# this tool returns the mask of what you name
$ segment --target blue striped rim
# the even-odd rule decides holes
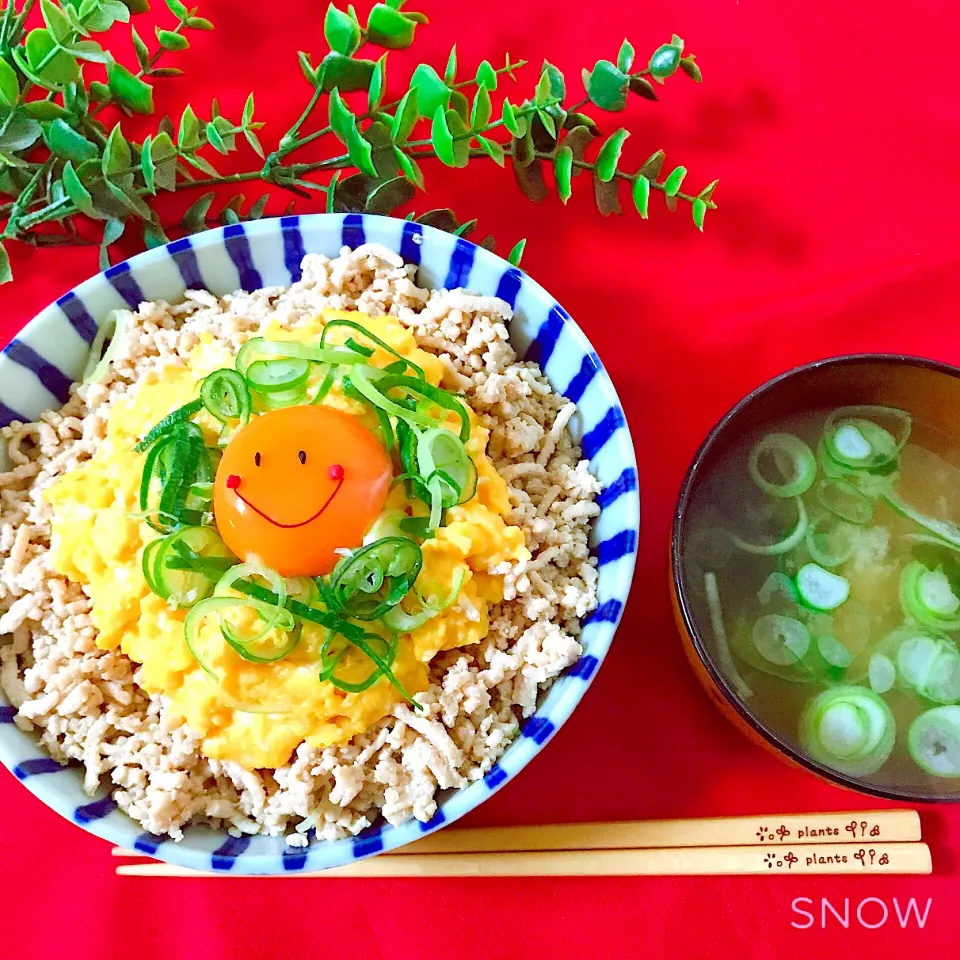
[[[73,381],[68,377],[57,367],[41,356],[28,345],[15,339],[4,349],[3,354],[17,364],[33,373],[48,391],[56,397],[61,403],[65,403],[69,398],[69,392]]]
[[[419,823],[420,830],[423,832],[428,832],[440,826],[447,821],[442,808],[438,808],[433,817],[428,821]]]
[[[228,225],[224,229],[224,244],[231,259],[237,269],[241,288],[248,293],[257,290],[264,286],[261,275],[254,265],[251,247],[242,223]]]
[[[603,510],[621,496],[638,488],[638,479],[636,471],[632,468],[626,468],[615,481],[600,492],[597,498],[597,502]]]
[[[615,561],[634,552],[637,547],[637,536],[635,530],[625,529],[599,544],[596,549],[596,554],[599,567]]]
[[[48,757],[25,760],[14,767],[12,772],[17,779],[23,780],[31,776],[45,774],[56,773],[67,769],[57,761]]]
[[[284,254],[284,262],[291,279],[291,283],[296,282],[302,277],[302,262],[306,254],[298,215],[281,217],[280,224],[283,236]]]
[[[499,764],[495,763],[484,777],[484,781],[491,790],[503,783],[507,778],[507,774]]]
[[[543,745],[555,731],[555,725],[545,716],[534,715],[527,722],[523,728],[522,736],[533,740],[536,744]]]
[[[118,807],[110,794],[107,796],[98,800],[77,808],[74,813],[74,818],[77,823],[84,824],[106,817]]]
[[[342,245],[353,248],[361,246],[366,242],[362,215],[356,214],[349,214],[344,219],[342,227]]]
[[[240,837],[229,837],[211,856],[211,866],[213,870],[225,871],[231,870],[239,856],[247,849],[251,842],[251,836],[245,835]]]
[[[476,246],[459,236],[456,240],[456,245],[450,259],[448,273],[443,285],[445,289],[450,290],[467,286],[475,258]]]
[[[23,423],[29,422],[29,418],[13,409],[0,402],[0,426],[7,426],[15,421]]]
[[[599,659],[592,655],[586,654],[579,659],[569,671],[568,675],[572,677],[577,677],[584,680],[589,680],[599,665]]]
[[[380,852],[384,846],[380,826],[371,826],[354,837],[353,842],[353,850],[354,856],[358,859],[365,856]]]
[[[582,440],[582,451],[587,460],[592,460],[619,429],[625,426],[625,418],[621,408],[610,408],[598,424],[585,435]]]
[[[154,855],[163,841],[160,838],[148,833],[142,833],[136,839],[133,846],[133,849],[148,856]]]
[[[501,275],[498,285],[496,296],[505,301],[513,308],[516,306],[516,302],[522,283],[522,275],[520,270],[516,268],[510,268]]]
[[[13,723],[17,710],[17,709],[12,706],[4,705],[0,705],[0,723]]]
[[[71,291],[61,297],[57,301],[57,305],[64,313],[78,334],[88,343],[92,343],[96,336],[98,327],[93,318],[77,295]]]
[[[579,371],[571,380],[563,394],[569,400],[575,403],[579,403],[585,391],[601,367],[599,358],[596,353],[591,353],[584,356]]]
[[[286,847],[283,852],[282,857],[282,863],[285,871],[298,871],[303,869],[307,862],[308,857],[307,848],[302,848]]]
[[[623,603],[615,599],[611,599],[602,604],[584,619],[583,623],[584,627],[588,624],[596,622],[608,622],[612,623],[617,620],[623,607]]]
[[[167,244],[166,250],[173,259],[179,271],[187,289],[199,290],[205,289],[206,285],[203,279],[196,253],[193,249],[189,236]]]
[[[568,314],[558,305],[554,305],[547,318],[541,326],[529,347],[524,358],[526,361],[538,363],[542,370],[546,367],[553,353],[565,325],[565,321],[570,319]]]
[[[104,272],[104,276],[123,299],[131,310],[137,310],[144,299],[140,286],[130,271],[130,266],[128,262],[123,262],[109,268]]]
[[[421,261],[421,248],[423,233],[422,225],[406,220],[403,225],[400,254],[404,261],[411,264],[419,265]]]

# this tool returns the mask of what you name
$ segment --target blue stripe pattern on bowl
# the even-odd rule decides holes
[[[379,216],[324,214],[239,224],[182,239],[139,255],[83,283],[39,314],[0,355],[0,425],[32,418],[62,401],[70,384],[81,375],[96,327],[111,310],[132,306],[142,298],[179,301],[187,289],[209,289],[218,295],[265,286],[285,286],[300,279],[302,257],[313,252],[336,257],[343,246],[380,243],[418,267],[418,283],[428,287],[463,287],[506,300],[516,312],[509,331],[518,354],[540,363],[554,388],[579,404],[570,428],[604,487],[598,501],[602,509],[591,534],[591,548],[599,563],[599,607],[583,622],[583,655],[541,697],[535,714],[525,722],[521,735],[481,779],[463,789],[441,793],[437,813],[428,823],[376,824],[355,838],[289,849],[280,837],[233,837],[207,827],[192,827],[178,844],[145,833],[106,797],[93,800],[82,791],[82,771],[75,765],[62,766],[42,752],[35,738],[13,725],[14,710],[0,698],[0,759],[32,792],[59,813],[112,842],[190,868],[248,874],[279,874],[333,867],[403,845],[462,817],[518,773],[558,730],[580,700],[609,647],[626,602],[633,574],[639,529],[639,494],[634,450],[621,405],[603,365],[578,326],[558,303],[524,272],[470,242],[422,225]]]

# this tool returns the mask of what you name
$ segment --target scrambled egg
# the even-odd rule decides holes
[[[403,697],[383,676],[364,692],[351,694],[318,679],[318,652],[325,638],[324,629],[305,623],[300,644],[284,661],[256,664],[239,657],[222,639],[215,618],[207,618],[200,632],[203,657],[218,679],[206,674],[185,644],[183,625],[187,610],[174,609],[148,589],[141,570],[142,549],[157,535],[137,516],[143,456],[134,452],[135,443],[162,417],[198,396],[198,382],[212,370],[233,365],[233,354],[208,336],[192,351],[186,365],[149,373],[133,396],[116,402],[111,410],[106,437],[93,460],[63,477],[47,494],[53,509],[53,564],[60,574],[84,585],[93,602],[92,615],[101,649],[118,648],[141,665],[137,680],[145,690],[166,696],[173,710],[203,737],[203,753],[211,758],[234,761],[248,768],[273,768],[285,764],[301,741],[320,748],[348,740],[388,714]],[[441,651],[480,642],[488,631],[488,608],[502,598],[502,577],[486,572],[502,561],[529,558],[522,531],[504,522],[510,510],[506,485],[486,455],[488,432],[471,412],[472,429],[467,448],[480,477],[474,499],[447,511],[447,524],[422,544],[423,566],[416,586],[444,595],[461,583],[457,601],[411,633],[401,635],[392,671],[411,694],[426,689],[429,660]],[[294,331],[266,328],[264,337],[317,342],[328,319],[348,315],[423,368],[430,383],[440,384],[444,368],[438,358],[419,349],[412,334],[393,317],[369,318],[355,312],[325,311],[323,315],[300,323]],[[367,408],[334,388],[323,402],[359,417],[373,430],[377,422]],[[337,675],[360,680],[370,671],[370,661],[351,647],[343,659]],[[398,484],[388,498],[384,515],[406,508],[404,489]],[[213,446],[220,424],[203,414],[196,418]],[[382,366],[391,358],[380,350],[371,361]],[[342,342],[348,333],[330,339]]]

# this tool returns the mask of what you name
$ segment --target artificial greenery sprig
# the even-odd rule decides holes
[[[124,135],[122,115],[154,113],[153,82],[182,71],[159,63],[165,53],[187,50],[190,30],[211,30],[214,25],[178,0],[163,0],[176,21],[157,29],[153,53],[132,25],[129,33],[138,70],[129,70],[91,36],[150,8],[146,0],[38,0],[0,0],[0,195],[10,199],[0,205],[0,279],[11,279],[3,240],[16,239],[40,246],[88,242],[90,222],[101,221],[101,262],[108,263],[108,249],[130,224],[138,224],[148,247],[167,241],[174,230],[191,233],[217,222],[228,224],[263,216],[273,193],[264,193],[248,207],[243,193],[232,196],[212,215],[220,186],[258,181],[308,200],[321,194],[323,210],[392,213],[426,187],[421,163],[432,160],[460,169],[479,157],[510,166],[523,193],[536,202],[548,196],[545,168],[553,167],[559,197],[568,202],[576,175],[588,172],[602,214],[620,212],[620,184],[628,182],[635,209],[646,219],[651,193],[663,193],[669,210],[688,202],[696,226],[701,230],[717,181],[694,195],[681,190],[687,171],[681,165],[664,174],[664,152],[658,150],[635,173],[619,169],[627,129],[617,129],[592,150],[601,128],[584,110],[624,111],[630,95],[656,101],[656,86],[680,70],[700,83],[700,69],[676,34],[635,71],[635,49],[625,40],[615,62],[601,60],[582,74],[586,96],[569,104],[563,72],[545,60],[533,94],[517,104],[506,98],[494,108],[493,97],[503,76],[513,80],[526,62],[506,60],[497,70],[485,59],[472,77],[460,77],[456,45],[451,51],[442,76],[429,64],[418,65],[403,95],[392,101],[387,93],[388,52],[411,46],[425,15],[403,9],[405,0],[378,2],[362,25],[353,7],[328,6],[322,27],[328,51],[315,67],[311,54],[301,51],[298,62],[311,91],[305,108],[268,155],[261,147],[252,92],[237,122],[222,115],[215,99],[205,120],[188,104],[176,123],[165,115],[152,133],[139,142]],[[160,192],[206,189],[175,225],[164,223],[153,202]],[[210,160],[239,150],[241,137],[258,160],[251,170],[222,175]],[[416,219],[465,236],[476,227],[445,210],[432,210]],[[325,159],[297,162],[293,154],[316,142],[325,147]],[[44,25],[27,30],[27,20],[37,5]],[[375,60],[362,55],[371,46],[387,51]],[[122,114],[112,126],[103,122],[110,112]],[[102,70],[103,79],[87,79],[86,71]],[[522,242],[510,254],[518,262]]]

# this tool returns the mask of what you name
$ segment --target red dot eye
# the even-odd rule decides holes
[[[329,467],[329,477],[335,482],[341,481],[344,477],[344,468],[338,464],[334,464]]]

